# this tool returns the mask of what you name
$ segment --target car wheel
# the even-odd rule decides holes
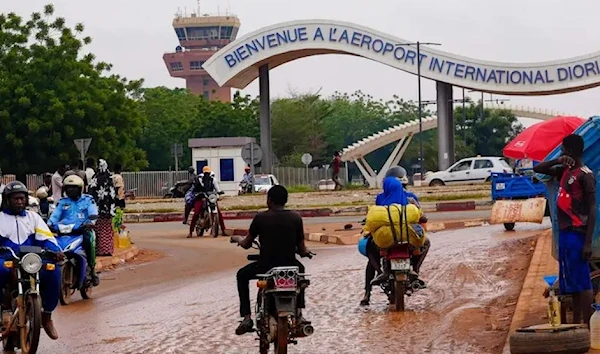
[[[429,185],[433,187],[435,187],[444,186],[445,184],[442,180],[438,179],[435,179],[431,181]]]

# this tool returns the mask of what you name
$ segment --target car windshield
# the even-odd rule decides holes
[[[255,185],[269,185],[271,184],[268,176],[257,176],[259,177],[255,177]]]
[[[503,168],[504,167],[510,168],[510,166],[506,160],[502,158],[500,160],[499,158],[501,165],[502,163]]]

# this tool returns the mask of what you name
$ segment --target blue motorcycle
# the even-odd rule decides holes
[[[79,291],[83,299],[91,299],[93,286],[86,256],[83,246],[83,241],[82,230],[74,229],[74,225],[59,225],[59,230],[57,240],[58,244],[65,256],[65,260],[61,270],[61,280],[60,303],[67,306],[71,301],[71,296],[77,291]]]

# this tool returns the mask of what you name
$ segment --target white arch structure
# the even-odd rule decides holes
[[[401,46],[412,42],[356,24],[347,22],[321,19],[311,19],[279,23],[259,29],[240,38],[221,49],[206,61],[203,67],[220,86],[243,88],[259,77],[259,67],[265,65],[270,69],[297,59],[322,54],[345,54],[363,57],[413,74],[417,73],[417,61],[420,65],[422,76],[433,80],[479,91],[512,95],[544,95],[582,90],[600,85],[600,52],[559,60],[530,63],[508,63],[487,61],[465,57],[424,46],[420,48],[421,60],[416,60],[416,48]]]
[[[378,187],[382,180],[386,171],[392,166],[398,164],[414,135],[419,132],[419,121],[416,119],[396,126],[391,127],[362,139],[355,143],[343,149],[341,157],[343,161],[350,161],[355,163],[369,184],[373,188]],[[499,109],[510,110],[515,116],[543,120],[547,120],[559,116],[566,115],[563,113],[522,106],[517,106],[501,104],[486,104],[484,107],[488,109]],[[372,152],[396,141],[398,142],[396,146],[378,173],[376,173],[366,160],[365,156]],[[433,129],[437,127],[437,116],[431,116],[422,119],[422,131]]]

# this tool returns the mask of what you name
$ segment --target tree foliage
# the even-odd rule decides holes
[[[178,143],[183,145],[183,155],[179,162],[179,166],[184,169],[191,160],[191,152],[187,147],[189,138],[198,138],[232,136],[239,136],[258,137],[259,133],[258,112],[258,101],[247,96],[242,96],[237,92],[231,104],[214,101],[210,102],[183,89],[170,89],[163,87],[144,89],[140,105],[142,113],[146,119],[142,129],[143,133],[138,140],[139,146],[146,151],[149,162],[149,170],[165,170],[174,168],[174,159],[170,152],[173,144]]]
[[[110,161],[120,162],[131,168],[144,168],[147,162],[144,151],[136,147],[134,138],[141,133],[143,119],[135,100],[141,85],[142,81],[130,81],[117,75],[109,74],[112,65],[98,61],[92,53],[83,54],[83,49],[93,40],[83,34],[84,26],[80,23],[69,29],[64,18],[54,16],[53,5],[46,5],[41,13],[33,13],[28,21],[13,13],[0,14],[0,123],[2,129],[0,136],[0,165],[4,171],[20,174],[55,170],[57,163],[68,162],[72,157],[79,156],[72,139],[89,138],[93,139],[88,155],[106,158]]]

